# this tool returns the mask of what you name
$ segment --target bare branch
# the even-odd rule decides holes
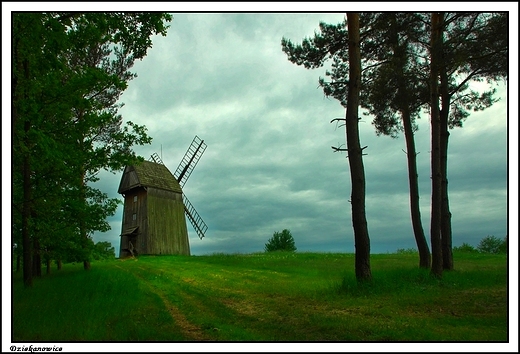
[[[331,146],[331,147],[334,151],[332,152],[337,152],[348,151],[348,149],[344,148],[337,147]]]

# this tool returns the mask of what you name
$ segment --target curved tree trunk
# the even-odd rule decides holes
[[[419,268],[430,268],[431,264],[431,255],[422,224],[421,218],[419,198],[419,192],[416,153],[414,137],[410,114],[408,110],[404,109],[402,112],[402,119],[407,150],[408,175],[409,179],[410,199],[410,210],[413,230],[419,254]]]
[[[391,35],[390,37],[393,53],[393,59],[396,64],[394,68],[398,84],[398,90],[397,94],[400,104],[400,111],[403,127],[406,145],[410,198],[410,209],[412,226],[419,254],[419,267],[429,269],[431,265],[431,255],[422,224],[419,199],[419,193],[416,152],[410,105],[411,103],[413,94],[406,79],[405,69],[409,62],[408,55],[406,48],[406,43],[401,45],[398,32],[397,13],[392,14],[390,26],[395,30],[390,30]]]
[[[356,13],[347,13],[347,21],[349,37],[348,41],[349,45],[349,72],[348,101],[346,113],[346,138],[351,177],[352,189],[351,199],[352,207],[352,218],[354,231],[355,245],[355,270],[357,281],[366,281],[372,278],[370,266],[370,244],[365,211],[365,179],[363,162],[362,157],[362,149],[360,145],[359,135],[358,118],[359,96],[361,81],[361,67],[359,21],[359,15]]]

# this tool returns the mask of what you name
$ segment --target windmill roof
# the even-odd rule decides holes
[[[141,163],[134,165],[125,167],[125,169],[120,184],[118,192],[121,194],[133,188],[140,187],[150,187],[183,193],[179,184],[179,183],[165,165],[149,161],[142,161]]]

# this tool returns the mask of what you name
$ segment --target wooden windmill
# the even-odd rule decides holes
[[[131,166],[126,166],[117,192],[124,196],[124,203],[120,249],[120,258],[140,254],[169,254],[190,255],[190,249],[186,221],[187,217],[201,240],[205,235],[207,226],[183,192],[182,189],[206,148],[206,144],[196,135],[173,175],[168,169],[156,153],[152,154],[150,160]]]

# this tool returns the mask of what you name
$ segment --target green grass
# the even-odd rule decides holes
[[[85,272],[80,265],[66,265],[63,270],[36,280],[32,289],[24,289],[20,274],[14,274],[13,291],[13,341],[20,341],[331,341],[437,341],[508,341],[507,307],[507,260],[505,255],[455,254],[455,271],[445,272],[441,280],[430,277],[428,272],[417,268],[417,254],[390,254],[372,255],[371,260],[373,279],[371,283],[358,284],[354,277],[354,254],[306,253],[260,253],[239,255],[218,254],[207,256],[142,256],[136,260],[132,259],[93,263],[91,271]]]

